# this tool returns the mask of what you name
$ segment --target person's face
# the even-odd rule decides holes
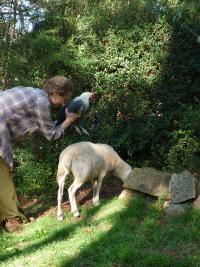
[[[68,93],[64,95],[57,92],[58,91],[54,91],[48,94],[49,98],[50,101],[52,105],[57,106],[61,106],[65,104],[65,102],[69,100],[72,94],[72,92],[68,92]]]

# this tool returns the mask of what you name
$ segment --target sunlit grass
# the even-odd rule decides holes
[[[200,213],[193,211],[180,218],[170,219],[166,218],[159,207],[159,202],[148,203],[141,197],[130,202],[126,202],[117,198],[102,201],[100,207],[87,207],[83,205],[80,209],[82,219],[74,220],[70,212],[66,212],[64,221],[58,223],[54,214],[50,214],[39,219],[35,222],[25,227],[22,231],[12,234],[1,232],[0,241],[0,266],[78,266],[137,266],[200,266],[200,238],[199,234],[200,226]]]

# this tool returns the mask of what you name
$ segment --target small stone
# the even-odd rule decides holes
[[[139,193],[133,190],[129,189],[124,189],[121,193],[118,198],[121,199],[130,200],[138,196],[139,194]]]
[[[200,195],[193,203],[193,207],[196,209],[199,209],[200,211]]]
[[[172,217],[180,216],[184,214],[185,213],[185,209],[184,209],[183,205],[179,204],[173,204],[169,201],[166,201],[163,206],[164,211],[167,216]]]

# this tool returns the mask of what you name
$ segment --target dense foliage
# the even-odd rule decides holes
[[[23,179],[27,189],[29,182],[34,184],[36,191],[42,188],[46,181],[53,181],[55,176],[59,153],[67,144],[83,140],[108,143],[118,151],[120,155],[134,166],[150,166],[176,172],[186,168],[192,171],[198,171],[200,164],[200,142],[199,138],[200,106],[200,55],[199,46],[200,22],[199,14],[200,8],[199,1],[164,0],[158,1],[92,0],[52,0],[50,1],[31,1],[40,7],[43,11],[37,20],[31,15],[34,26],[32,30],[13,40],[9,45],[9,54],[4,60],[6,71],[4,80],[8,81],[8,87],[19,84],[33,86],[41,86],[46,79],[58,74],[72,77],[76,88],[77,96],[80,92],[92,90],[97,92],[98,100],[92,107],[88,119],[85,123],[91,135],[89,138],[69,132],[64,139],[51,144],[37,136],[32,137],[38,141],[24,143],[16,152],[16,180]],[[6,50],[4,39],[0,45]]]

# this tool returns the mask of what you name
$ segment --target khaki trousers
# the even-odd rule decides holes
[[[25,216],[21,213],[19,212],[18,207],[18,202],[15,187],[12,180],[11,175],[10,169],[5,160],[0,157],[0,223],[4,220],[6,219],[18,217],[22,220],[26,220]]]

